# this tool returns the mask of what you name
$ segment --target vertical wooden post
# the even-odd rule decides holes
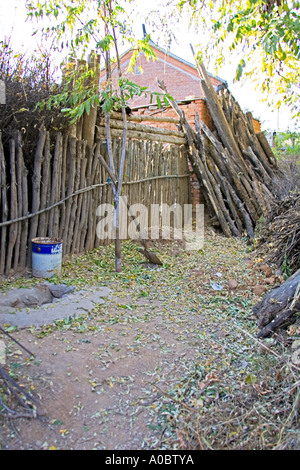
[[[19,150],[22,163],[22,215],[25,216],[28,214],[28,182],[27,178],[28,176],[28,172],[25,166],[23,158],[22,149],[21,135],[19,132],[17,139],[17,143]],[[26,259],[28,243],[28,232],[29,222],[27,218],[22,224],[21,248],[20,249],[20,270],[24,269],[26,265]]]
[[[46,138],[46,130],[42,124],[40,131],[38,140],[37,147],[34,158],[34,164],[32,180],[32,200],[31,213],[37,212],[40,208],[41,179],[41,171],[43,159],[43,154]],[[31,264],[31,240],[37,236],[38,223],[39,221],[39,216],[37,215],[31,219],[29,234],[28,266],[32,265]]]
[[[10,210],[9,212],[10,216],[10,220],[17,218],[17,203],[18,205],[17,196],[16,173],[15,157],[16,159],[15,146],[16,148],[15,141],[12,137],[9,142],[10,152],[10,173],[11,177],[10,184]],[[18,223],[14,223],[9,226],[8,244],[7,248],[6,269],[6,275],[10,274],[13,267],[12,263],[13,255],[13,251],[17,237],[18,227]]]
[[[50,172],[51,153],[50,150],[50,135],[48,131],[46,133],[44,153],[41,170],[40,191],[40,210],[47,208],[49,201],[50,177],[51,179]],[[48,234],[48,220],[49,216],[48,212],[43,212],[39,217],[39,221],[37,231],[37,237],[46,237]]]
[[[97,116],[97,106],[91,106],[89,114],[85,111],[83,116],[82,133],[82,139],[87,141],[87,144],[91,147],[93,146],[95,137],[95,128]],[[91,79],[87,85],[89,85],[97,90],[99,89],[100,67],[100,59],[98,55],[95,55],[92,50],[88,58],[88,66],[91,71],[95,75]]]
[[[4,151],[2,143],[2,136],[0,131],[0,179],[1,201],[1,214],[2,222],[7,221],[8,213],[7,192],[6,169]],[[0,275],[4,273],[5,269],[6,253],[6,243],[7,227],[3,226],[0,230],[1,239],[0,250]]]

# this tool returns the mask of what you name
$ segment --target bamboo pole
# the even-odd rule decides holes
[[[161,142],[174,144],[181,145],[186,143],[186,139],[183,137],[179,137],[171,135],[166,135],[147,132],[141,131],[127,130],[127,137],[134,139],[151,141],[156,142]],[[110,133],[112,138],[117,137],[122,137],[123,132],[122,129],[115,129],[111,128]],[[98,133],[98,137],[102,137],[106,135],[105,127],[97,126]]]
[[[32,202],[31,211],[33,214],[38,212],[40,208],[40,202],[41,180],[41,169],[43,158],[43,154],[46,138],[46,131],[44,127],[45,126],[41,126],[39,134],[38,142],[34,158],[34,164],[32,180]],[[38,222],[38,215],[32,218],[30,225],[29,236],[28,264],[31,265],[31,240],[37,236]]]
[[[175,118],[164,117],[160,117],[148,115],[147,116],[141,115],[127,115],[127,120],[130,122],[147,122],[166,123],[170,123],[178,125],[180,124],[180,120]],[[121,120],[122,120],[122,114],[117,112],[111,112],[110,115],[112,119]]]
[[[85,214],[86,214],[85,219],[83,225],[83,235],[81,241],[80,248],[80,252],[88,251],[88,247],[87,243],[89,226],[90,212],[91,197],[91,193],[89,191],[86,195],[84,202]],[[87,147],[88,157],[87,164],[86,181],[86,185],[91,185],[92,179],[92,169],[94,154],[94,147]]]
[[[7,221],[8,215],[7,187],[6,174],[6,168],[4,152],[2,141],[2,135],[0,131],[0,166],[1,172],[0,176],[1,188],[0,187],[1,193],[1,203],[2,207],[1,214],[2,220],[3,222]],[[4,274],[5,269],[6,253],[6,243],[7,227],[2,225],[1,232],[0,259],[0,274]]]
[[[40,190],[40,209],[46,208],[49,204],[49,198],[50,180],[51,176],[50,171],[51,156],[50,147],[50,135],[48,130],[46,133],[44,152],[44,157],[42,163],[41,173]],[[39,237],[47,237],[48,219],[48,211],[46,211],[41,213],[38,224],[37,235]]]
[[[278,170],[278,164],[275,157],[273,152],[270,146],[264,133],[262,132],[260,132],[256,134],[259,141],[267,157],[269,162],[274,168]]]
[[[73,242],[72,249],[72,253],[78,253],[80,248],[80,238],[82,226],[81,223],[82,207],[84,194],[82,192],[78,197],[78,205],[75,223],[74,227]],[[82,142],[81,155],[80,177],[79,184],[79,188],[84,187],[85,181],[85,175],[86,171],[87,161],[85,154],[86,150],[86,144]]]
[[[15,163],[16,155],[16,148],[15,141],[12,137],[9,142],[10,154],[10,173],[11,177],[10,182],[10,216],[13,220],[17,215],[17,206],[18,202],[17,197],[16,167]],[[13,269],[12,261],[13,255],[13,251],[17,237],[18,227],[18,223],[10,224],[8,238],[7,254],[6,263],[6,275],[12,274]]]
[[[79,197],[79,201],[80,211],[78,215],[79,224],[77,236],[76,251],[78,253],[80,253],[82,248],[81,248],[84,244],[85,235],[84,226],[85,228],[86,210],[86,197],[87,197],[86,193],[84,193]],[[87,161],[88,161],[86,157],[85,157],[82,164],[81,175],[81,186],[85,186],[86,179]]]
[[[75,166],[76,148],[76,138],[70,136],[68,144],[67,165],[67,196],[70,196],[74,193]],[[66,202],[64,224],[64,228],[62,236],[62,239],[64,243],[64,253],[69,255],[70,245],[70,238],[71,234],[69,232],[69,228],[71,213],[72,202],[72,198],[70,197]]]
[[[76,221],[76,217],[78,205],[78,195],[76,194],[72,199],[72,203],[70,216],[70,220],[68,232],[69,244],[69,252],[74,254],[74,248],[75,248],[74,244],[76,241],[76,236],[74,232],[74,228]],[[76,193],[79,189],[80,177],[81,171],[82,149],[83,141],[78,141],[76,145],[76,152],[74,166],[75,166],[74,171],[75,172],[74,179],[74,183],[73,192]]]
[[[61,163],[62,155],[62,136],[59,132],[56,137],[55,147],[54,151],[52,172],[51,189],[49,204],[51,206],[53,206],[55,202],[59,201],[59,193],[61,182],[61,169],[62,161]],[[49,218],[49,225],[48,230],[49,236],[54,237],[58,237],[59,211],[57,207],[50,211]]]
[[[94,249],[97,245],[98,247],[98,240],[96,232],[97,222],[96,218],[97,208],[101,202],[100,195],[99,187],[93,192],[92,203],[92,208],[91,221],[90,219],[91,225],[91,249]],[[101,179],[101,165],[99,159],[98,160],[95,156],[95,162],[96,164],[94,172],[94,182],[102,180]]]
[[[93,249],[93,245],[95,234],[94,226],[94,222],[96,217],[96,210],[94,194],[92,191],[89,195],[88,218],[88,222],[86,240],[86,250],[89,251]],[[100,147],[99,141],[96,146],[92,151],[91,170],[90,178],[93,185],[96,178],[96,171],[98,163],[97,155]]]
[[[22,223],[22,238],[21,242],[20,263],[20,270],[24,269],[26,265],[26,259],[28,243],[28,239],[29,221],[27,217]],[[22,191],[23,189],[22,202],[23,216],[27,216],[28,214],[28,172],[25,166],[24,161],[22,156],[22,166],[23,170],[22,175]],[[20,151],[21,155],[22,155],[21,135],[19,134],[20,141],[17,143],[20,147]]]
[[[16,146],[16,183],[17,191],[16,189],[17,195],[17,210],[16,212],[18,217],[21,217],[23,214],[23,203],[24,191],[22,186],[23,180],[23,163],[21,142],[20,133],[17,133],[15,138]],[[20,258],[21,245],[21,241],[22,223],[17,223],[17,236],[15,246],[14,256],[13,269],[16,272],[19,266]]]
[[[60,199],[64,200],[66,196],[66,184],[67,166],[68,146],[69,138],[71,138],[67,135],[64,136],[63,143],[62,159],[61,176]],[[67,205],[63,204],[60,209],[59,227],[58,228],[59,238],[62,239],[65,226],[65,220],[66,206]]]
[[[129,122],[128,125],[128,130],[133,131],[139,132],[143,132],[147,134],[157,134],[163,136],[172,136],[181,138],[185,138],[183,131],[177,131],[169,129],[165,129],[158,127],[156,127]],[[110,119],[110,129],[123,129],[123,122],[119,120],[114,119]],[[105,127],[105,120],[101,118],[99,127]]]

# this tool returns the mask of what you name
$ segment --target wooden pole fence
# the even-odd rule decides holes
[[[99,152],[108,162],[106,142],[104,136],[92,147],[88,146],[87,142],[71,136],[63,136],[58,132],[54,139],[46,129],[41,126],[32,163],[32,176],[26,167],[22,150],[21,133],[16,133],[15,137],[10,139],[9,147],[4,149],[0,135],[0,276],[10,276],[31,266],[31,240],[36,237],[54,237],[63,239],[63,256],[84,252],[111,241],[98,239],[96,231],[97,223],[97,207],[102,203],[113,204],[112,184],[98,156]],[[185,142],[180,133],[172,135],[176,144],[162,141],[164,136],[168,139],[168,133],[151,133],[151,140],[146,140],[150,134],[145,130],[139,134],[140,139],[129,138],[126,144],[126,154],[124,170],[123,194],[127,199],[129,204],[143,203],[148,209],[152,203],[186,204],[190,202],[190,173],[187,160]],[[113,133],[112,148],[116,168],[120,154],[120,138]]]

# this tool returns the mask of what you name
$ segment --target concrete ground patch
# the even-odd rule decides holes
[[[0,325],[7,325],[16,326],[20,328],[24,328],[32,326],[41,326],[50,324],[56,320],[67,318],[73,316],[80,316],[87,313],[89,311],[97,304],[105,303],[105,298],[110,296],[111,290],[106,287],[96,287],[68,294],[59,299],[55,299],[50,303],[44,304],[40,306],[32,308],[22,308],[18,309],[11,308],[7,308],[7,313],[0,312]]]

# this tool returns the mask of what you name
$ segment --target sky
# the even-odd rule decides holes
[[[272,111],[268,104],[261,101],[261,96],[249,80],[246,84],[234,83],[235,67],[228,62],[230,61],[225,61],[224,67],[219,70],[217,75],[227,81],[229,89],[244,111],[251,111],[254,117],[260,120],[262,125],[262,130],[281,131],[285,131],[293,127],[292,117],[290,111],[283,107],[278,111]],[[36,48],[38,39],[38,35],[32,36],[33,31],[37,30],[37,23],[25,22],[26,15],[25,4],[24,0],[0,0],[0,41],[4,35],[12,37],[14,46],[17,51],[26,50],[30,51]],[[190,45],[191,43],[195,49],[202,39],[193,30],[189,29],[188,20],[182,17],[179,23],[174,25],[173,29],[176,39],[171,46],[171,52],[184,59],[195,64]],[[152,0],[148,4],[143,0],[137,0],[136,5],[141,14],[146,14],[151,9],[159,6],[160,0]],[[151,39],[156,43],[163,47],[159,33],[152,33],[150,26],[147,26],[147,32],[151,32]],[[135,24],[135,29],[142,38],[142,19],[137,17]]]

